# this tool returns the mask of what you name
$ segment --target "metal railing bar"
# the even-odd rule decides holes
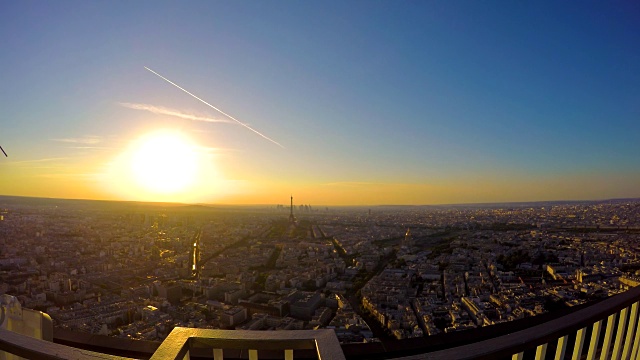
[[[24,358],[31,359],[56,360],[71,359],[102,359],[106,360],[131,359],[122,357],[105,354],[89,351],[34,338],[4,329],[0,329],[0,351],[7,352]]]
[[[523,360],[524,353],[522,352],[520,353],[519,353],[512,355],[512,360]]]
[[[316,336],[317,351],[318,359],[323,360],[345,360],[345,357],[340,346],[338,339],[333,330],[324,331]]]
[[[190,339],[190,346],[194,348],[248,349],[251,348],[263,350],[310,349],[316,350],[316,344],[315,339],[322,334],[328,332],[335,337],[333,330],[300,330],[266,331],[232,330],[220,330],[188,328],[176,328],[172,331],[178,330]],[[173,332],[166,338],[171,338]]]
[[[629,308],[624,308],[620,313],[619,319],[619,323],[617,327],[617,333],[616,337],[613,351],[611,359],[614,360],[620,360],[622,349],[622,344],[624,337],[626,329],[627,317]]]
[[[220,339],[196,338],[191,338],[190,342],[193,348],[213,348],[230,349],[245,350],[249,348],[255,348],[259,350],[280,350],[282,351],[293,348],[298,349],[306,349],[315,350],[316,346],[313,339],[303,340],[294,340],[290,341],[282,340],[277,340],[269,341],[268,339],[256,340]],[[341,349],[339,345],[337,346]]]
[[[332,359],[341,360],[345,358],[334,331],[329,329],[317,330],[306,330],[272,331],[220,330],[188,328],[175,328],[152,356],[151,360],[168,359],[180,359],[189,349],[200,348],[223,349],[249,349],[250,359],[257,358],[257,350],[276,350],[283,351],[290,350],[292,355],[292,349],[314,349],[321,360]]]
[[[188,342],[189,338],[188,334],[180,328],[174,328],[170,334],[165,339],[151,357],[151,360],[181,359],[189,352],[189,346]]]

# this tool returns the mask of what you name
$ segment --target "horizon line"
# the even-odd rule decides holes
[[[368,207],[372,208],[377,207],[443,207],[466,206],[493,206],[498,205],[521,204],[562,203],[606,202],[609,201],[640,201],[640,197],[623,197],[621,198],[587,199],[571,200],[562,199],[556,200],[539,200],[517,201],[476,202],[464,203],[448,203],[426,204],[377,204],[373,205],[359,204],[336,205],[328,204],[323,204],[311,205],[314,207],[340,207],[344,208],[351,207],[358,207],[363,208]],[[0,194],[0,198],[21,198],[36,199],[57,200],[82,201],[115,202],[163,205],[190,206],[218,206],[241,207],[264,206],[275,206],[285,204],[283,203],[239,203],[235,204],[231,203],[198,203],[163,201],[118,200],[114,199],[65,198],[21,195],[8,195]],[[299,204],[297,205],[310,205],[312,204]]]

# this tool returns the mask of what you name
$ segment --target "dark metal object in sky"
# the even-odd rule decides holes
[[[6,153],[2,147],[0,145],[0,149],[5,156],[6,157],[8,157],[7,153]]]

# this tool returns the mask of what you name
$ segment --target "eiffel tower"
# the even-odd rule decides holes
[[[295,223],[296,221],[296,219],[293,213],[293,197],[291,196],[290,214],[289,218],[289,222],[291,223]]]

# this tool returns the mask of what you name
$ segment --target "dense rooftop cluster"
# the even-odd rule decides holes
[[[24,306],[48,312],[58,328],[136,339],[161,340],[176,326],[255,330],[332,328],[344,343],[428,336],[496,324],[563,309],[606,297],[638,284],[640,227],[640,200],[581,203],[513,204],[486,206],[340,208],[331,209],[307,206],[291,221],[286,207],[237,208],[27,199],[2,197],[0,203],[0,292],[16,296]]]

